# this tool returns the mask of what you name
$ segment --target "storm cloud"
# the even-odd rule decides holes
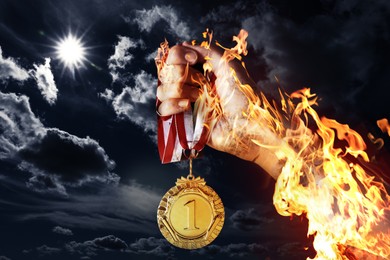
[[[79,186],[87,182],[96,181],[108,183],[117,183],[119,179],[117,175],[111,172],[115,166],[115,162],[110,159],[103,148],[94,140],[88,137],[81,138],[56,128],[46,128],[31,110],[29,100],[26,96],[13,94],[7,94],[0,92],[0,129],[2,134],[0,138],[0,158],[18,164],[19,168],[33,174],[28,183],[28,186],[37,191],[55,191],[61,194],[67,194],[63,185],[74,186]]]
[[[196,250],[192,253],[199,255],[210,256],[219,256],[223,255],[226,257],[236,258],[240,258],[247,257],[253,255],[264,257],[268,255],[268,249],[264,246],[260,244],[256,243],[247,244],[245,243],[239,243],[233,244],[234,243],[222,246],[218,245],[210,245],[206,247]]]
[[[147,238],[141,238],[130,244],[129,245],[129,251],[133,253],[139,254],[143,254],[168,258],[168,259],[173,257],[175,252],[175,248],[166,240],[162,238],[149,237]]]
[[[65,245],[65,250],[72,254],[76,254],[90,256],[96,256],[99,250],[106,250],[119,251],[124,250],[128,247],[126,243],[121,239],[112,235],[107,235],[109,236],[94,238],[96,239],[81,242],[71,241]]]
[[[46,202],[42,202],[42,207],[35,212],[34,211],[18,218],[21,220],[44,220],[71,228],[106,229],[119,231],[140,232],[151,235],[156,233],[155,212],[163,193],[146,186],[133,181],[127,184],[123,182],[116,186],[112,185],[107,185],[103,187],[98,187],[96,194],[74,194],[66,200],[62,201]]]

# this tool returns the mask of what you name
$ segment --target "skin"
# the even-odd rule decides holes
[[[277,155],[275,149],[269,149],[259,146],[253,144],[252,139],[256,140],[263,144],[281,148],[293,158],[297,156],[295,151],[278,136],[268,129],[266,124],[257,123],[252,126],[249,122],[244,131],[236,133],[235,138],[229,138],[231,132],[241,113],[247,109],[248,104],[241,91],[235,91],[239,87],[233,78],[224,78],[223,82],[218,80],[218,76],[224,75],[232,68],[235,70],[238,78],[241,83],[247,84],[253,87],[255,84],[238,61],[234,59],[228,63],[220,63],[222,55],[222,51],[214,46],[211,50],[207,50],[198,46],[193,46],[186,42],[181,45],[177,45],[171,48],[167,58],[167,64],[172,65],[177,74],[176,79],[165,79],[163,75],[159,75],[159,79],[163,81],[157,90],[157,98],[162,102],[158,109],[159,113],[164,116],[172,115],[190,109],[190,102],[195,102],[200,94],[199,90],[191,79],[194,78],[204,78],[202,73],[192,67],[198,63],[203,64],[206,56],[211,57],[213,71],[217,78],[216,85],[217,93],[223,105],[224,116],[219,120],[213,129],[209,140],[208,145],[220,151],[227,152],[245,160],[252,161],[261,167],[275,179],[277,179],[285,163],[284,159]],[[357,258],[384,259],[370,254],[360,249],[349,247],[346,251],[346,255],[356,256]],[[188,75],[184,77],[185,67],[189,65]],[[309,137],[314,138],[310,130],[305,132]],[[319,172],[316,176],[322,176]]]
[[[200,94],[195,82],[191,79],[195,78],[205,80],[203,73],[195,69],[194,65],[204,63],[207,56],[211,58],[213,72],[217,78],[215,83],[217,92],[221,102],[224,113],[213,129],[207,144],[214,149],[232,154],[242,159],[255,162],[266,171],[275,179],[279,176],[281,169],[284,164],[283,160],[277,157],[274,151],[255,145],[251,140],[253,139],[260,140],[262,143],[277,146],[285,145],[282,140],[265,127],[259,127],[258,124],[254,125],[248,125],[245,129],[245,131],[241,130],[236,133],[233,139],[229,133],[233,130],[236,123],[245,120],[239,116],[248,108],[248,103],[246,98],[242,92],[238,90],[238,85],[232,76],[227,76],[232,68],[235,70],[237,77],[241,83],[255,86],[254,82],[249,76],[238,60],[234,59],[228,63],[224,62],[220,62],[223,52],[221,49],[214,46],[209,50],[199,46],[193,46],[189,43],[185,42],[183,44],[174,46],[170,50],[166,61],[167,65],[174,65],[172,66],[176,76],[172,77],[166,76],[162,73],[159,76],[161,83],[157,90],[157,98],[162,102],[157,111],[163,116],[167,116],[182,112],[191,108],[190,103],[196,101]],[[189,66],[188,74],[185,76],[186,66]]]

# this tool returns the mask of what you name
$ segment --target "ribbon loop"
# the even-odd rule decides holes
[[[162,163],[176,162],[182,160],[190,158],[195,158],[207,143],[209,136],[209,129],[205,125],[209,117],[209,112],[203,111],[200,108],[194,118],[192,109],[170,116],[161,116],[157,114],[158,130],[157,134],[159,155]],[[166,61],[169,51],[169,46],[166,40],[165,42],[161,43],[157,56],[155,59],[156,65],[158,72],[158,86],[161,86],[161,72],[166,65]],[[212,72],[206,72],[206,77],[208,81],[206,84],[210,83],[211,89],[214,89],[216,77]],[[191,151],[190,156],[183,156],[187,150]],[[157,99],[156,103],[157,111],[161,101]]]

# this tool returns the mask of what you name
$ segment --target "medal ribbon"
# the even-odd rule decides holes
[[[201,115],[202,111],[198,110],[198,114],[195,118],[195,125],[194,127],[193,113],[192,108],[188,110],[171,116],[157,116],[158,126],[158,131],[157,135],[158,141],[158,148],[160,157],[162,164],[180,161],[187,158],[183,155],[183,151],[189,150],[197,153],[201,151],[207,143],[209,135],[209,129],[203,125],[205,124],[204,120],[209,117],[206,115]],[[214,87],[216,77],[211,72],[210,79],[212,90]],[[160,105],[162,101],[157,100],[156,108]]]

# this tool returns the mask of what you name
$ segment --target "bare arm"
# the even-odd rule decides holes
[[[201,72],[195,70],[192,66],[198,63],[203,63],[207,60],[211,63],[212,69],[216,76],[216,87],[223,113],[214,126],[207,144],[217,150],[229,153],[245,160],[252,161],[260,166],[276,180],[279,175],[285,161],[281,153],[277,154],[275,147],[282,147],[290,153],[294,153],[291,147],[273,131],[267,120],[259,115],[256,120],[250,120],[242,114],[248,112],[249,101],[248,96],[256,96],[252,89],[255,84],[238,60],[223,61],[223,53],[221,49],[215,46],[208,50],[199,46],[193,46],[187,43],[177,45],[171,48],[166,61],[168,66],[171,66],[170,73],[163,71],[159,76],[161,83],[157,91],[157,97],[162,102],[159,108],[159,113],[164,116],[178,113],[190,108],[189,102],[194,102],[201,94],[193,78],[205,80]],[[246,93],[241,89],[242,84],[247,86]],[[190,67],[186,70],[187,63]]]

